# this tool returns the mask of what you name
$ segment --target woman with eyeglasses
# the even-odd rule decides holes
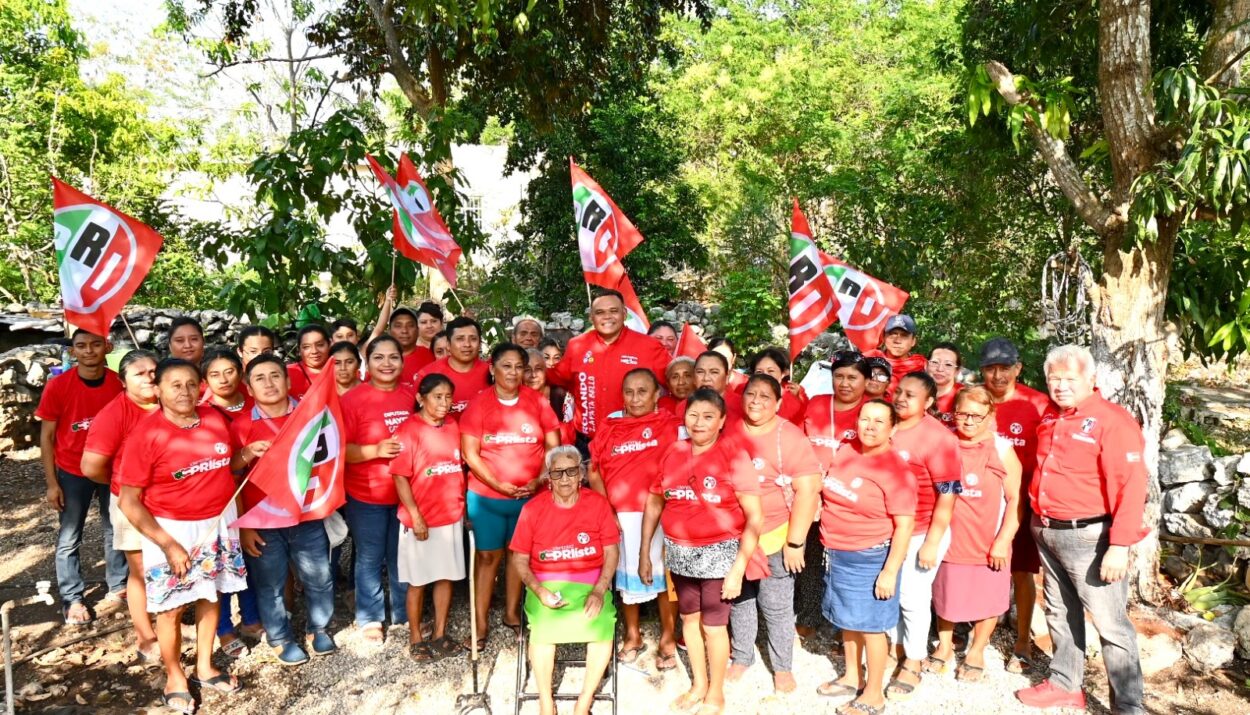
[[[475,579],[478,585],[476,605],[478,632],[470,637],[477,638],[479,650],[484,647],[489,631],[489,611],[497,574],[525,503],[542,485],[544,477],[544,458],[548,450],[559,445],[559,421],[545,397],[522,384],[528,357],[526,350],[518,345],[506,342],[496,346],[489,357],[493,385],[473,398],[459,420],[462,456],[470,471],[465,507],[476,539]],[[520,627],[522,583],[512,559],[505,566],[506,601],[502,624],[513,629]]]
[[[865,388],[865,399],[889,399],[887,395],[892,379],[893,369],[890,363],[883,357],[876,356],[864,358],[870,371],[870,376]]]
[[[951,545],[938,572],[933,588],[933,604],[938,617],[939,645],[931,657],[949,663],[954,657],[953,632],[956,622],[974,623],[971,641],[956,675],[956,679],[975,682],[983,679],[985,664],[985,647],[989,642],[999,618],[1010,606],[1011,578],[1010,565],[1012,542],[1021,520],[1020,480],[1021,465],[1010,442],[995,434],[995,405],[990,393],[980,386],[960,391],[955,403],[954,416],[961,453],[963,490],[956,499],[951,525]]]
[[[529,658],[539,692],[540,714],[555,714],[552,681],[557,644],[583,643],[587,644],[585,679],[574,710],[578,715],[589,715],[601,678],[612,656],[611,650],[616,612],[609,591],[618,561],[620,533],[607,498],[581,484],[586,475],[576,446],[557,446],[546,452],[544,469],[548,486],[524,505],[510,542],[510,564],[526,587],[525,610],[530,629]]]
[[[949,342],[942,342],[935,345],[929,352],[926,371],[932,377],[937,388],[933,413],[947,428],[955,433],[957,425],[954,420],[954,408],[956,397],[964,386],[956,380],[962,367],[962,356],[957,346]]]

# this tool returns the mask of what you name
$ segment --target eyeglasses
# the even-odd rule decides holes
[[[927,364],[932,368],[936,368],[953,369],[959,366],[956,363],[947,361],[939,362],[931,359]]]
[[[985,420],[988,415],[981,415],[973,413],[961,412],[954,412],[954,418],[958,421],[968,422],[973,425],[979,425]]]
[[[888,382],[892,379],[889,374],[881,373],[874,372],[872,379],[879,382]]]
[[[581,468],[579,466],[560,470],[550,470],[548,476],[551,481],[560,481],[565,480],[580,479],[581,475]]]

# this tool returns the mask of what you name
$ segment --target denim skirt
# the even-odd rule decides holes
[[[899,616],[899,585],[897,579],[893,596],[886,600],[878,600],[874,594],[876,581],[886,561],[890,547],[888,543],[855,552],[826,549],[826,568],[825,589],[822,601],[822,613],[829,622],[839,629],[870,633],[879,633],[891,630],[896,626]]]

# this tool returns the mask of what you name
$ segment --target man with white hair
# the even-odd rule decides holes
[[[544,336],[544,329],[542,323],[532,316],[524,315],[516,319],[512,329],[512,342],[526,349],[537,349]]]
[[[1127,616],[1127,569],[1129,548],[1147,533],[1142,523],[1148,475],[1143,462],[1144,438],[1140,427],[1127,410],[1108,401],[1095,391],[1095,363],[1088,349],[1067,344],[1050,350],[1044,365],[1049,393],[1058,410],[1047,412],[1038,428],[1037,467],[1029,490],[1034,513],[1031,526],[1044,569],[1047,622],[1054,645],[1050,677],[1038,685],[1015,692],[1020,701],[1032,707],[1086,707],[1082,688],[1085,660],[1085,611],[1089,612],[1100,639],[1111,692],[1111,710],[1117,714],[1144,715],[1142,674],[1134,626]]]

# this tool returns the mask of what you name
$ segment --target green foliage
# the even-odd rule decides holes
[[[166,215],[160,199],[173,172],[190,164],[184,147],[197,131],[194,122],[173,124],[150,118],[144,96],[115,73],[89,82],[80,77],[79,66],[89,55],[83,38],[73,27],[68,6],[63,0],[14,0],[0,4],[0,163],[0,251],[6,258],[0,266],[0,295],[9,300],[56,302],[60,293],[51,230],[52,196],[49,173],[152,225],[166,238],[166,247],[158,256],[149,280],[135,300],[156,305],[203,306],[216,293],[216,277],[209,275],[195,249],[194,232],[208,229]]]
[[[674,303],[679,297],[671,275],[682,270],[699,270],[706,266],[706,251],[695,239],[704,215],[696,196],[680,175],[681,155],[672,149],[677,131],[674,117],[643,94],[631,94],[627,85],[620,94],[588,109],[583,116],[558,120],[548,133],[528,123],[518,124],[509,153],[509,164],[518,167],[536,162],[538,174],[530,183],[521,207],[524,216],[517,230],[521,237],[498,246],[492,288],[543,312],[567,310],[580,314],[587,307],[580,261],[576,246],[568,157],[573,156],[626,213],[646,239],[625,258],[626,269],[644,307]]]
[[[741,355],[749,355],[773,343],[772,325],[785,324],[783,295],[770,272],[764,269],[753,267],[727,273],[720,283],[716,298],[720,305],[720,312],[717,318],[718,333],[733,340]]]

